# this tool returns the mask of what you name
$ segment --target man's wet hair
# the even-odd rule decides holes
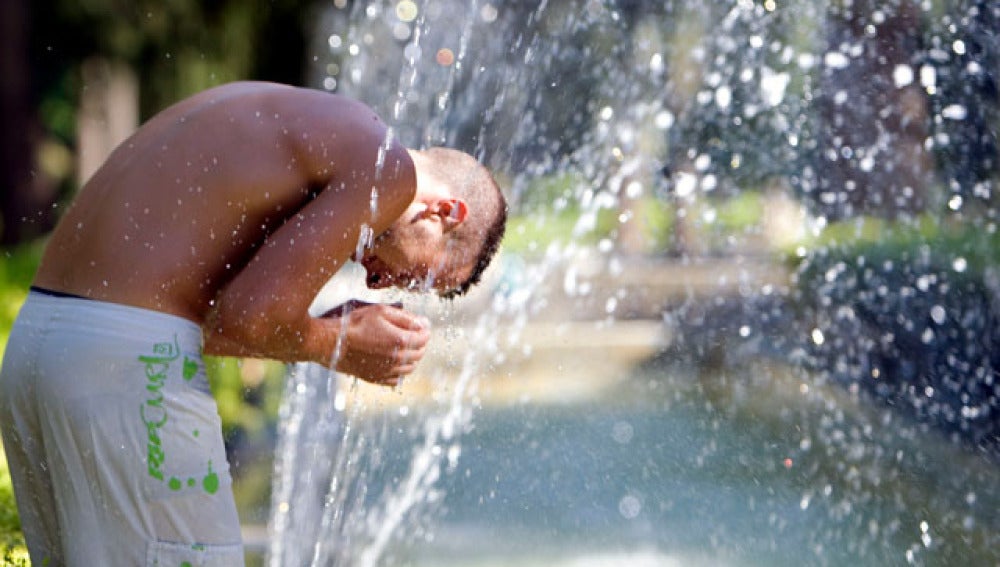
[[[452,299],[465,294],[473,285],[477,284],[499,249],[505,232],[508,210],[508,205],[498,184],[488,170],[470,155],[448,148],[434,147],[423,151],[432,161],[435,175],[450,186],[456,197],[464,199],[469,207],[470,221],[453,233],[453,239],[460,245],[479,247],[471,273],[462,283],[440,294],[441,298]]]

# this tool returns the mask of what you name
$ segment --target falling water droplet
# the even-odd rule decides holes
[[[626,495],[619,501],[619,511],[622,516],[627,519],[634,519],[640,514],[642,507],[641,501],[635,495]]]
[[[946,318],[946,310],[940,305],[936,305],[931,308],[930,314],[933,321],[939,325],[944,323]]]
[[[813,341],[816,345],[821,345],[825,342],[825,338],[823,332],[819,328],[814,328],[812,332],[811,337]]]

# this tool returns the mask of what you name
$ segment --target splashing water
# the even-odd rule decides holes
[[[445,308],[417,301],[406,306],[440,322],[420,401],[408,389],[373,401],[314,366],[299,366],[288,379],[272,500],[270,565],[488,564],[491,558],[528,565],[635,564],[994,564],[999,560],[998,479],[1000,288],[995,251],[999,50],[993,36],[1000,12],[985,2],[650,2],[583,0],[515,6],[480,0],[373,1],[335,4],[317,24],[316,83],[368,102],[392,122],[392,135],[411,146],[445,145],[469,150],[499,173],[516,214],[497,268],[467,303]],[[487,400],[503,387],[522,390],[508,403]],[[466,563],[444,561],[462,551]]]
[[[282,424],[272,501],[270,565],[378,565],[388,545],[399,538],[405,523],[439,498],[435,485],[446,470],[453,470],[460,451],[459,436],[469,422],[476,378],[481,368],[481,353],[471,350],[449,368],[440,368],[430,380],[436,387],[451,393],[430,411],[419,420],[409,419],[407,405],[396,414],[373,419],[364,414],[373,410],[349,398],[357,384],[341,392],[337,387],[337,378],[325,368],[309,364],[297,365],[290,375],[280,416]],[[401,433],[400,426],[419,428],[409,432],[417,442],[409,455],[384,455],[387,436]],[[485,345],[491,341],[487,335],[497,322],[483,316],[470,331],[472,341]],[[384,474],[394,479],[381,493],[371,493],[370,486],[383,486],[372,478]],[[457,369],[457,376],[444,375]]]

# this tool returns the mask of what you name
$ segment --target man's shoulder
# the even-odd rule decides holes
[[[335,114],[345,112],[375,113],[361,101],[333,93],[317,89],[271,82],[257,81],[236,81],[210,88],[200,92],[178,103],[178,107],[196,108],[200,110],[221,111],[235,106],[250,105],[266,108],[279,108],[290,114],[294,111],[315,114]]]
[[[326,108],[334,108],[341,106],[371,110],[368,106],[359,100],[323,90],[309,87],[297,86],[279,83],[258,81],[241,81],[226,84],[205,92],[210,93],[214,90],[223,95],[230,94],[234,96],[252,98],[261,97],[269,100],[321,105]]]
[[[284,127],[293,129],[334,131],[346,129],[356,132],[360,129],[371,129],[380,133],[385,129],[385,125],[373,109],[363,102],[349,97],[314,88],[262,82],[240,82],[227,85],[235,104],[244,104],[259,107],[262,111],[271,113],[278,118]]]

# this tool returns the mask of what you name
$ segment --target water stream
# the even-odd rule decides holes
[[[507,4],[482,0],[337,0],[316,17],[314,83],[369,102],[408,146],[446,145],[470,151],[498,173],[516,214],[503,255],[476,294],[452,306],[399,295],[363,295],[348,273],[322,294],[317,310],[351,297],[397,302],[431,318],[437,329],[429,362],[400,391],[370,395],[365,386],[307,365],[289,376],[282,412],[270,517],[269,565],[398,565],[993,565],[1000,562],[999,469],[1000,286],[995,251],[1000,7],[978,1],[728,2],[588,0]]]

